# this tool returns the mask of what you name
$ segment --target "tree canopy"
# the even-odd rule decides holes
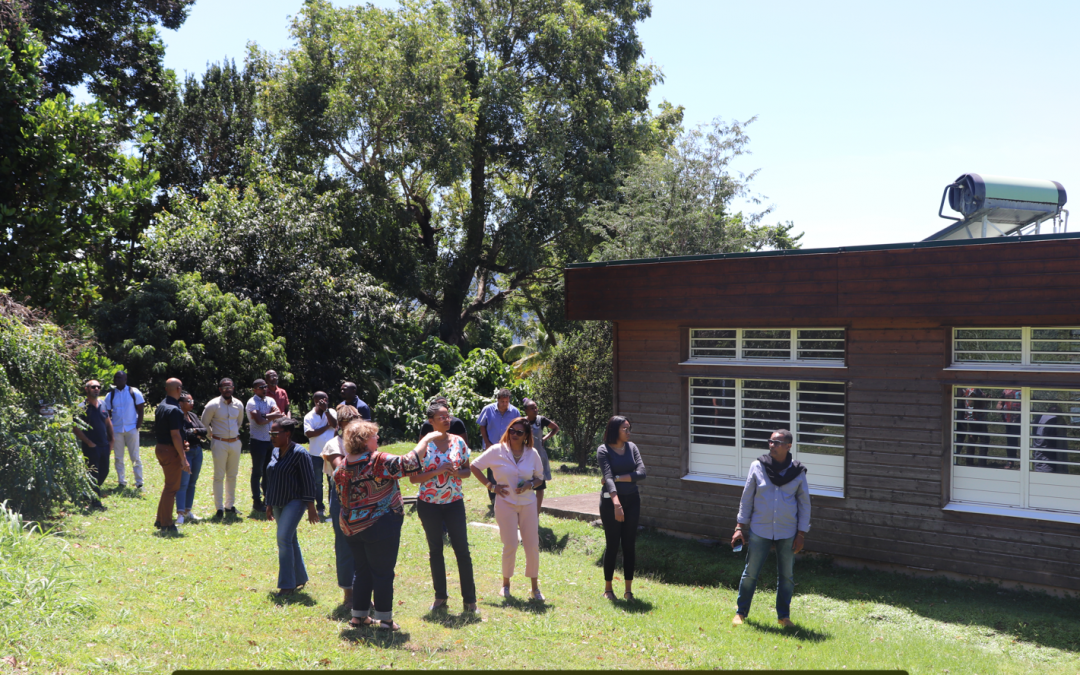
[[[581,235],[580,217],[587,203],[613,195],[621,175],[660,140],[672,118],[651,115],[647,97],[659,71],[644,63],[635,25],[651,13],[648,2],[620,0],[522,0],[510,11],[492,0],[451,0],[385,10],[370,6],[334,9],[327,1],[307,2],[291,29],[299,45],[277,57],[262,53],[267,117],[284,152],[313,155],[352,189],[353,207],[342,227],[366,268],[438,317],[440,338],[461,345],[467,324],[537,278],[538,271],[558,266],[558,249]]]

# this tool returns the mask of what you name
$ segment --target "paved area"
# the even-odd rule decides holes
[[[584,494],[545,498],[541,508],[542,512],[556,517],[589,521],[600,519],[599,506],[600,496],[598,491]]]

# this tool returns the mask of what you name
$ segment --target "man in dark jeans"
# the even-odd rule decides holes
[[[91,508],[105,510],[101,500],[101,485],[108,476],[109,470],[109,456],[113,438],[113,429],[109,415],[103,408],[99,399],[101,384],[96,380],[89,380],[84,387],[87,395],[83,411],[78,417],[90,427],[84,430],[75,425],[74,432],[81,443],[82,451],[87,463],[94,487],[95,496],[91,504]]]
[[[265,470],[271,459],[273,448],[270,436],[270,428],[273,421],[284,416],[278,408],[275,400],[268,396],[268,385],[264,379],[256,379],[253,383],[253,396],[248,401],[246,407],[250,427],[250,452],[252,461],[251,480],[251,488],[254,511],[263,512],[267,509],[262,498],[265,494]]]

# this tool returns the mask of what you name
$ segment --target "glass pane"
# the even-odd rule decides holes
[[[690,427],[691,443],[731,447],[735,446],[736,431],[735,420],[735,380],[714,378],[690,378],[690,402],[691,406]]]
[[[956,329],[954,333],[953,360],[957,363],[971,362],[1000,363],[1020,363],[1022,359],[1022,329],[1012,328],[1008,329]]]
[[[791,429],[790,410],[790,383],[785,381],[743,380],[742,385],[742,409],[741,413],[743,438],[742,447],[768,450],[768,440],[772,433],[779,429]]]
[[[1031,395],[1029,439],[1031,458],[1030,470],[1035,472],[1080,475],[1080,390],[1033,390]]]
[[[1019,458],[1021,425],[1021,390],[971,387],[955,387],[953,402],[953,458],[956,465],[1012,470],[1020,470]]]
[[[798,422],[796,430],[798,453],[823,454],[843,456],[845,444],[844,414],[845,393],[846,387],[844,383],[826,383],[800,382],[797,385],[797,410]]]
[[[723,330],[713,329],[692,329],[690,333],[690,358],[708,358],[733,359],[737,357],[736,346],[736,331],[732,329]]]
[[[797,358],[801,360],[817,360],[842,361],[844,357],[844,329],[839,329],[798,329]]]

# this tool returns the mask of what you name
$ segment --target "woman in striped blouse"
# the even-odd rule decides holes
[[[266,511],[268,519],[277,522],[277,542],[279,562],[278,595],[288,595],[307,583],[308,578],[297,536],[297,529],[306,507],[309,522],[317,524],[319,519],[315,506],[316,481],[307,452],[290,439],[296,424],[293,419],[274,420],[271,430],[272,445],[278,449],[278,457],[272,458],[267,468]]]
[[[378,425],[362,420],[354,420],[344,430],[343,436],[346,455],[335,470],[333,480],[341,504],[340,527],[351,549],[355,566],[352,617],[349,625],[355,628],[370,625],[381,629],[400,630],[392,618],[393,600],[393,583],[404,513],[398,480],[407,475],[421,472],[427,444],[437,436],[437,432],[430,433],[411,451],[399,457],[378,451]]]

